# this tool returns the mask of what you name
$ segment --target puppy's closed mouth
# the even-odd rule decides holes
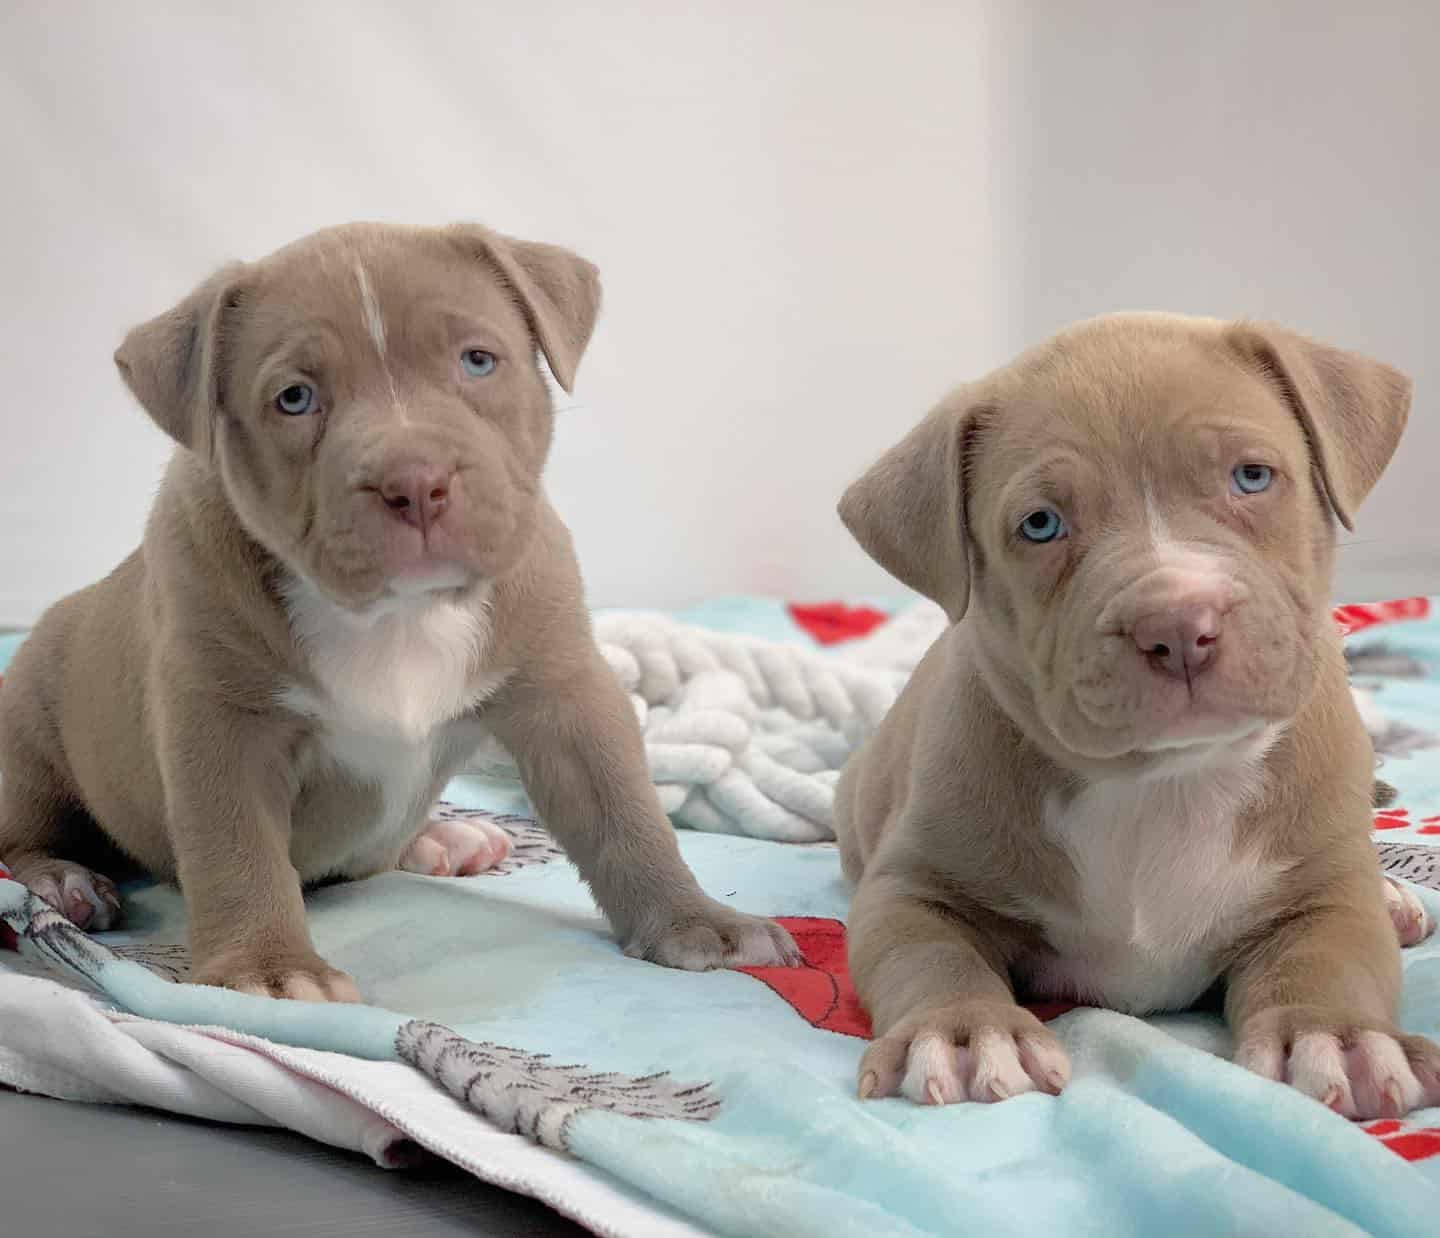
[[[411,567],[401,570],[392,576],[382,597],[408,598],[431,594],[457,593],[465,590],[477,583],[475,575],[457,564],[442,561],[433,563],[421,561]]]
[[[1139,745],[1138,751],[1155,754],[1169,754],[1193,759],[1202,764],[1207,755],[1230,756],[1238,749],[1263,741],[1268,747],[1283,726],[1254,718],[1238,721],[1229,729],[1208,731],[1204,734],[1187,734],[1183,730]],[[1162,775],[1174,772],[1161,768]]]

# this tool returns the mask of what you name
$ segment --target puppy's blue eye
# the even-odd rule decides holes
[[[481,349],[467,349],[461,354],[462,367],[470,377],[484,377],[491,373],[496,367],[496,359],[493,354]]]
[[[1022,521],[1019,527],[1020,535],[1031,542],[1040,543],[1048,543],[1064,535],[1067,528],[1062,517],[1055,510],[1046,508],[1029,513]]]
[[[307,384],[292,384],[281,391],[275,401],[275,406],[280,412],[290,416],[298,416],[311,412],[317,403],[314,388]]]
[[[1269,488],[1272,481],[1272,471],[1270,467],[1258,464],[1242,464],[1234,469],[1231,476],[1232,490],[1239,495],[1250,495],[1259,493]]]

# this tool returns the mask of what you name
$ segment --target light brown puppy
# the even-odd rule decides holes
[[[877,1033],[860,1066],[860,1092],[940,1103],[1062,1089],[1070,1067],[1058,1040],[1015,997],[1073,999],[1136,1013],[1187,1007],[1221,981],[1238,1061],[1354,1117],[1392,1116],[1440,1100],[1440,1047],[1395,1028],[1401,962],[1371,836],[1373,750],[1352,702],[1329,600],[1335,517],[1346,524],[1391,457],[1409,412],[1410,382],[1390,368],[1276,328],[1160,315],[1121,315],[1084,322],[948,398],[845,493],[839,513],[863,547],[900,580],[942,603],[955,623],[930,650],[882,726],[843,772],[836,819],[847,874],[858,881],[850,927],[851,970]]]
[[[629,954],[685,969],[794,961],[794,946],[780,927],[730,910],[705,896],[683,861],[653,789],[628,699],[593,643],[570,538],[540,485],[552,431],[552,400],[537,363],[537,346],[567,391],[599,310],[597,271],[574,253],[464,225],[442,230],[354,224],[310,236],[259,262],[224,268],[173,310],[131,332],[115,360],[146,412],[179,443],[139,549],[106,579],[54,605],[19,652],[0,692],[0,857],[78,924],[104,929],[119,912],[112,884],[75,862],[73,845],[93,824],[154,874],[177,878],[186,896],[196,981],[291,997],[356,999],[354,983],[315,954],[305,923],[301,882],[373,874],[403,864],[423,872],[471,871],[504,856],[505,840],[449,822],[423,829],[438,789],[488,734],[513,752],[536,810],[576,864]]]

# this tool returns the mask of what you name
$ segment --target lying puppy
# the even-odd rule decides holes
[[[1160,315],[1122,315],[1082,323],[947,399],[844,494],[839,514],[867,552],[903,582],[942,603],[955,623],[928,653],[880,729],[846,767],[838,790],[837,823],[847,875],[858,880],[850,927],[851,973],[878,1035],[861,1060],[859,1094],[941,1103],[1062,1089],[1070,1072],[1063,1047],[1015,998],[1068,998],[1137,1013],[1185,1008],[1221,980],[1239,1062],[1354,1117],[1394,1116],[1440,1100],[1440,1046],[1395,1028],[1401,964],[1372,841],[1373,752],[1348,690],[1339,636],[1329,614],[1334,516],[1346,525],[1392,455],[1409,411],[1410,383],[1390,368],[1274,328]]]
[[[173,310],[133,330],[115,356],[121,373],[146,412],[181,445],[165,476],[140,548],[106,579],[54,605],[18,653],[0,696],[0,852],[17,876],[82,927],[109,928],[120,908],[111,883],[73,861],[73,843],[92,824],[156,875],[178,878],[187,900],[195,980],[251,992],[309,999],[356,1000],[354,983],[315,954],[305,923],[301,883],[407,867],[439,872],[475,870],[504,856],[506,839],[449,822],[421,831],[439,788],[488,734],[512,752],[537,811],[579,869],[629,954],[680,968],[794,962],[797,953],[784,930],[707,899],[683,861],[652,786],[635,717],[593,642],[570,538],[540,486],[552,431],[552,400],[537,363],[537,346],[567,391],[599,308],[596,269],[573,253],[467,226],[430,230],[358,224],[317,233],[257,263],[224,268]]]

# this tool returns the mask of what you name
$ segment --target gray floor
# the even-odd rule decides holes
[[[210,1124],[126,1108],[86,1105],[0,1091],[0,1232],[21,1238],[240,1238],[303,1234],[308,1238],[343,1238],[374,1233],[403,1238],[506,1235],[567,1236],[587,1233],[533,1200],[492,1188],[442,1162],[403,1171],[383,1171],[361,1155],[342,1152],[286,1132]]]

